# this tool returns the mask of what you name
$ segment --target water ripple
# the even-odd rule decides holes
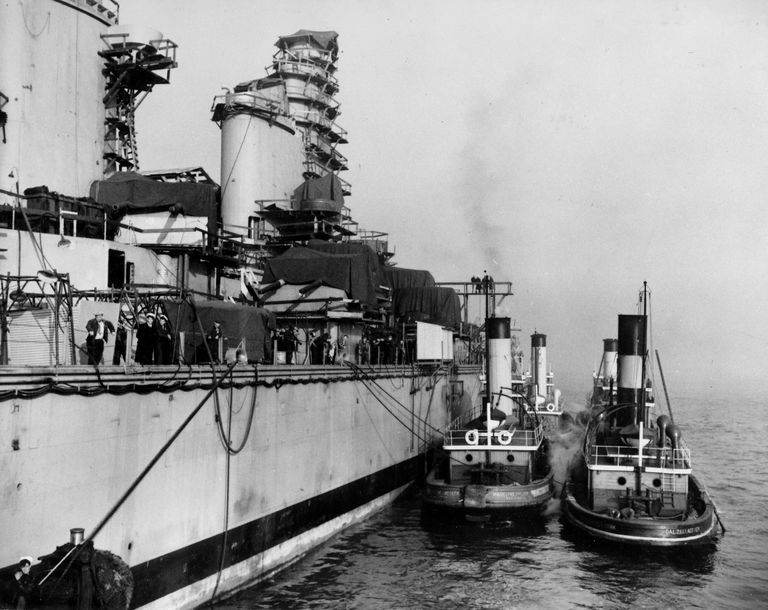
[[[567,539],[555,511],[543,527],[493,529],[474,524],[423,522],[418,494],[412,494],[370,520],[343,533],[276,578],[244,592],[216,606],[221,610],[271,608],[377,610],[466,608],[472,610],[551,608],[653,609],[682,607],[695,609],[768,607],[768,555],[764,551],[768,536],[768,485],[764,441],[768,429],[760,402],[749,398],[690,396],[673,399],[675,418],[684,423],[683,429],[694,456],[695,470],[715,499],[728,531],[712,552],[623,550],[594,547]]]

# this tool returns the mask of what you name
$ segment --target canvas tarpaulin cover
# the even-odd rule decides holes
[[[217,217],[217,201],[218,185],[187,182],[160,182],[134,172],[117,172],[107,180],[95,181],[91,184],[90,197],[106,207],[113,218],[119,218],[126,214],[165,211],[175,214],[182,213],[188,216],[208,217],[208,233],[215,233]]]
[[[382,269],[387,283],[394,291],[403,288],[430,287],[435,287],[435,279],[429,271],[412,269],[391,266],[387,266]]]
[[[339,213],[344,205],[343,190],[339,178],[333,174],[326,174],[325,176],[315,179],[307,179],[298,187],[294,191],[294,201],[296,201],[299,209],[319,209]]]
[[[386,280],[384,275],[377,255],[371,248],[364,244],[345,242],[330,242],[316,239],[308,241],[307,248],[327,254],[356,255],[363,256],[366,260],[366,265],[374,283],[374,287],[381,285],[386,285]]]
[[[244,346],[250,361],[261,361],[267,353],[267,345],[271,340],[271,331],[276,328],[275,318],[273,313],[261,308],[220,301],[186,301],[180,302],[164,301],[164,306],[175,333],[185,332],[184,356],[187,362],[196,362],[196,350],[203,345],[206,335],[212,328],[215,320],[221,323],[221,333],[224,338],[224,349],[239,347],[244,338]]]
[[[427,322],[453,328],[459,327],[460,319],[460,302],[458,294],[452,289],[447,287],[417,287],[415,288],[403,288],[393,291],[393,311],[396,317],[409,318],[413,321]]]
[[[281,36],[275,44],[280,48],[284,49],[293,43],[307,41],[311,41],[326,50],[334,51],[334,58],[338,49],[337,41],[338,33],[334,31],[320,31],[301,29],[291,35]]]
[[[366,253],[332,254],[304,247],[294,247],[279,256],[266,261],[263,281],[264,285],[281,279],[290,284],[308,284],[318,280],[329,286],[344,290],[349,297],[372,306],[376,306],[376,269],[371,268],[372,260]]]

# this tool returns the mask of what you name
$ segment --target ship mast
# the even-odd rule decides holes
[[[641,371],[641,385],[640,402],[638,416],[638,420],[647,426],[647,420],[646,405],[647,399],[646,380],[647,338],[648,328],[647,319],[647,300],[648,296],[647,289],[647,281],[644,281],[642,290],[643,316],[642,350]]]
[[[495,302],[492,310],[489,306],[493,297],[491,282],[487,273],[484,269],[484,274],[482,280],[485,305],[485,351],[486,394],[485,401],[486,405],[491,403],[492,397],[492,392],[490,382],[491,376],[490,357],[489,359],[490,347],[489,308],[492,312],[495,308]]]

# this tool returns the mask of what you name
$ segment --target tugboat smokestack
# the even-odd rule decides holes
[[[512,414],[513,410],[512,398],[509,393],[502,395],[502,388],[512,388],[512,363],[510,317],[493,317],[486,320],[486,327],[488,342],[488,382],[489,396],[498,395],[497,407],[507,415]]]
[[[601,364],[601,368],[598,372],[598,376],[603,378],[603,386],[610,386],[610,380],[616,381],[617,369],[618,340],[614,338],[608,338],[603,340],[604,344],[603,359]]]
[[[546,343],[546,334],[535,333],[531,335],[531,365],[532,381],[536,394],[534,398],[538,404],[539,396],[546,398],[548,393],[547,382],[547,366]]]
[[[618,332],[618,374],[617,397],[618,404],[633,404],[637,406],[637,412],[625,409],[620,410],[617,415],[617,425],[628,425],[636,422],[638,410],[642,410],[644,398],[642,390],[643,360],[642,354],[645,334],[645,317],[641,315],[619,315]]]

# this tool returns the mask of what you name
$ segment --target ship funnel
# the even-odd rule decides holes
[[[531,365],[532,383],[535,393],[534,398],[537,404],[544,401],[548,395],[547,376],[546,335],[538,333],[531,334]]]
[[[617,371],[618,340],[613,338],[607,338],[603,340],[604,345],[603,357],[600,369],[598,372],[598,378],[602,378],[603,387],[609,387],[612,380],[615,386]]]
[[[637,419],[638,407],[643,399],[642,392],[643,357],[645,329],[645,318],[641,315],[619,315],[618,331],[617,402],[621,404],[632,404],[637,407],[633,410],[623,409],[617,413],[617,425],[623,426],[635,423]]]
[[[511,398],[512,375],[512,363],[510,317],[493,317],[486,320],[486,329],[488,341],[488,391],[494,406],[508,415],[512,414],[514,406]]]

